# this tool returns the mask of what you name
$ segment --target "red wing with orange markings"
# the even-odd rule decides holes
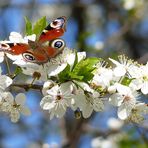
[[[54,58],[56,56],[60,53],[61,53],[65,46],[65,44],[64,40],[60,39],[59,37],[63,35],[66,30],[66,18],[64,17],[59,17],[53,21],[44,29],[39,38],[39,40],[35,41],[28,41],[28,44],[22,43],[0,43],[0,51],[3,52],[9,53],[13,55],[18,55],[22,54],[23,57],[25,61],[30,62],[37,63],[39,64],[47,62],[50,58]],[[45,44],[48,40],[49,44]]]
[[[60,17],[51,22],[43,31],[39,38],[40,43],[41,42],[44,42],[49,40],[53,40],[53,39],[61,37],[65,32],[66,30],[66,17],[62,16],[64,17]]]
[[[0,51],[3,52],[9,53],[13,55],[18,55],[23,53],[24,52],[25,52],[30,48],[28,44],[20,43],[0,43]]]

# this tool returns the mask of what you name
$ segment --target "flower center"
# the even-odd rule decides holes
[[[131,99],[131,97],[129,96],[124,96],[124,103],[126,101],[130,101]]]
[[[14,109],[15,108],[19,108],[20,106],[21,105],[14,103],[16,104],[13,104]]]
[[[134,114],[136,114],[138,110],[134,108],[132,110],[133,115]]]
[[[146,81],[148,81],[148,77],[147,76],[143,76],[143,80]]]
[[[61,100],[63,97],[61,95],[57,95],[56,98],[56,100]]]

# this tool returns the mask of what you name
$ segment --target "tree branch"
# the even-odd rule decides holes
[[[26,91],[30,89],[40,90],[41,91],[43,86],[42,85],[32,84],[16,84],[14,83],[10,86],[13,87],[17,87],[24,88]]]

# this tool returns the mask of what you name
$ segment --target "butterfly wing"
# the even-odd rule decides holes
[[[30,45],[22,43],[0,43],[0,52],[4,52],[9,53],[13,55],[18,55],[22,54],[23,58],[26,62],[36,63],[41,64],[46,62],[50,59],[54,57],[60,53],[61,53],[65,46],[65,44],[64,40],[58,38],[58,39],[51,40],[49,43],[49,46],[45,45],[47,46],[42,45],[34,49],[31,48]]]
[[[18,55],[22,54],[23,57],[25,61],[35,63],[39,63],[39,64],[47,62],[49,59],[54,57],[59,54],[63,50],[65,46],[65,42],[61,39],[57,38],[63,35],[66,30],[66,18],[64,17],[59,17],[50,23],[43,31],[39,38],[38,42],[35,42],[29,41],[28,44],[20,43],[0,43],[0,51],[12,54],[13,55]],[[45,41],[49,41],[49,46],[46,45],[46,46],[43,45]]]
[[[52,40],[49,42],[49,46],[45,45],[47,46],[40,46],[34,50],[31,49],[23,53],[22,55],[25,60],[25,61],[29,62],[36,63],[40,64],[45,63],[52,58],[56,57],[58,54],[62,52],[65,46],[65,44],[64,40],[63,40],[59,38]]]
[[[45,49],[40,48],[38,49],[37,49],[33,51],[34,50],[29,50],[23,53],[22,52],[23,59],[27,62],[35,63],[39,64],[46,63],[48,61],[48,57],[44,50]]]
[[[57,37],[59,37],[63,35],[66,30],[66,17],[62,16],[64,17],[60,17],[51,22],[43,31],[39,38],[38,43],[39,47],[38,47],[33,50],[32,49],[22,54],[25,60],[29,62],[34,62],[39,64],[47,62],[49,59],[53,58],[59,54],[60,53],[61,53],[65,46],[65,42],[61,39]],[[47,42],[45,41],[49,41],[49,46],[45,45],[44,47],[44,42]],[[32,46],[30,42],[29,43],[30,47]]]
[[[49,46],[45,45],[41,45],[34,49],[31,49],[31,48],[28,50],[22,53],[22,55],[25,61],[33,63],[36,63],[41,64],[45,63],[52,58],[56,57],[58,54],[62,52],[65,46],[65,42],[62,39],[58,38],[53,40],[52,39],[49,43]]]
[[[0,52],[4,52],[9,53],[13,55],[18,55],[22,53],[27,51],[29,49],[29,45],[24,43],[0,43]]]
[[[60,17],[51,22],[43,31],[39,38],[39,41],[42,42],[43,42],[55,39],[56,38],[58,38],[63,35],[66,30],[66,17],[62,16],[64,17]]]
[[[52,40],[49,42],[49,46],[46,51],[48,56],[48,58],[52,58],[56,57],[59,53],[61,53],[66,45],[65,41],[59,38]]]

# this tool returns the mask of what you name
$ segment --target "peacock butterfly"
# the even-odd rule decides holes
[[[63,40],[58,37],[61,37],[64,33],[66,30],[66,17],[62,16],[52,21],[43,31],[39,37],[36,41],[32,41],[30,40],[29,39],[28,44],[24,43],[0,43],[0,52],[4,52],[9,53],[13,55],[18,55],[22,54],[23,59],[28,62],[36,63],[41,64],[47,62],[49,59],[54,57],[60,53],[61,53],[65,46],[65,44],[64,40]]]

